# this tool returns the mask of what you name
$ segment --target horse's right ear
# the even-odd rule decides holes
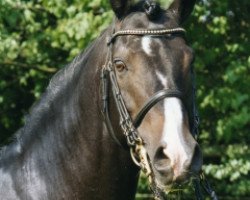
[[[179,22],[180,23],[184,22],[186,19],[191,13],[193,9],[196,2],[196,0],[174,0],[171,5],[170,4],[169,10],[172,10],[176,17]]]
[[[110,0],[110,3],[113,10],[115,14],[118,19],[122,19],[127,13],[129,9],[130,0]]]

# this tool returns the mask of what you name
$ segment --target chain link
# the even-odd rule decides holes
[[[164,200],[164,191],[159,187],[158,187],[149,159],[147,152],[143,144],[142,143],[136,144],[134,148],[132,146],[130,152],[133,160],[136,165],[142,169],[140,170],[144,173],[148,180],[150,188],[152,191],[154,196],[154,200]]]

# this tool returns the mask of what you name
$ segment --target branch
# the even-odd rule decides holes
[[[58,69],[51,67],[47,67],[39,65],[22,63],[10,61],[6,62],[0,62],[0,65],[7,66],[15,66],[19,67],[17,66],[27,69],[34,69],[42,72],[51,73],[55,73]]]

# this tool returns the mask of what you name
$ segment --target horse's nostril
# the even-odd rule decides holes
[[[156,152],[154,159],[154,166],[157,171],[161,171],[163,170],[165,171],[170,165],[170,160],[168,156],[164,153],[164,148],[162,147],[160,147]]]

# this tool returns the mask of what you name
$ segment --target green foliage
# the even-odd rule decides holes
[[[250,5],[250,1],[225,1],[227,0],[218,1],[212,0],[201,2],[197,5],[194,13],[188,24],[188,37],[195,50],[197,59],[195,64],[197,76],[198,99],[200,107],[200,114],[202,119],[200,140],[204,153],[204,170],[212,181],[219,195],[223,197],[228,196],[234,199],[248,197],[250,193],[250,151],[249,146],[250,138],[249,134],[250,122],[249,94],[250,94],[249,84],[250,78],[249,74],[250,64],[249,60],[250,56],[249,52],[250,48],[249,37],[250,33],[248,16],[248,12]]]
[[[185,25],[188,40],[193,47],[196,54],[196,60],[195,65],[197,77],[198,101],[202,123],[201,128],[200,141],[204,154],[204,170],[218,194],[223,197],[228,196],[234,199],[242,199],[250,195],[250,152],[249,148],[250,138],[250,106],[249,97],[250,91],[249,87],[250,77],[249,73],[250,63],[250,44],[249,40],[250,30],[249,12],[250,8],[249,0],[235,1],[219,0],[204,1],[198,3],[192,16]],[[21,126],[25,114],[31,105],[41,94],[55,71],[69,62],[93,40],[97,37],[100,33],[111,21],[113,15],[107,0],[74,0],[70,1],[64,0],[0,0],[0,143],[6,143],[7,138]],[[145,178],[142,178],[138,191],[138,199],[142,199],[139,194],[149,193],[146,184]],[[183,191],[186,200],[193,193]]]
[[[108,1],[101,0],[87,1],[82,1],[76,0],[71,2],[63,0],[23,1],[21,0],[0,0],[0,86],[0,131],[1,129],[0,143],[5,143],[8,137],[20,127],[23,121],[23,117],[31,105],[41,94],[44,90],[54,72],[60,67],[64,66],[68,62],[69,62],[105,29],[112,19],[112,13],[109,7]]]

